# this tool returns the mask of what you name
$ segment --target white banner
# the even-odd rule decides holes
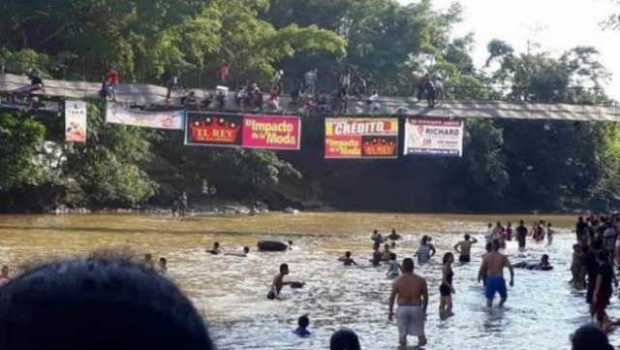
[[[67,100],[65,103],[65,136],[66,142],[86,143],[87,135],[87,104],[83,101],[75,101]]]
[[[145,111],[133,110],[126,108],[119,104],[111,102],[107,102],[106,107],[106,122],[110,123],[127,125],[140,127],[161,129],[174,130],[185,130],[185,112],[177,110],[175,111]]]
[[[408,118],[406,122],[405,131],[405,145],[404,154],[430,155],[443,156],[462,156],[463,152],[463,142],[464,124],[462,120],[457,120],[438,118]]]

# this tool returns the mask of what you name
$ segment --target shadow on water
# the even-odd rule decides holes
[[[364,349],[397,348],[397,330],[394,323],[387,320],[388,300],[392,281],[385,277],[386,267],[368,267],[371,250],[369,232],[376,227],[385,231],[394,226],[404,236],[395,251],[399,259],[413,256],[422,234],[432,235],[439,252],[431,264],[416,267],[416,272],[428,279],[430,296],[427,320],[428,349],[495,349],[500,347],[515,350],[568,348],[568,336],[580,325],[588,320],[584,293],[569,289],[571,248],[574,235],[567,230],[559,233],[552,247],[534,244],[529,247],[530,258],[535,259],[546,252],[556,268],[549,272],[516,270],[515,286],[508,289],[509,296],[505,310],[486,310],[482,286],[476,282],[483,244],[474,245],[471,264],[454,265],[455,276],[454,317],[441,321],[438,314],[441,257],[467,232],[482,241],[486,219],[442,216],[351,214],[302,214],[296,217],[275,215],[247,218],[197,218],[185,221],[140,216],[18,217],[0,217],[0,231],[4,240],[0,250],[0,263],[16,266],[35,257],[75,255],[106,247],[129,246],[139,254],[147,252],[168,258],[170,277],[179,283],[203,314],[220,349],[255,349],[310,350],[327,348],[331,333],[341,327],[350,327],[358,333]],[[268,236],[295,240],[294,250],[283,253],[251,253],[248,258],[207,255],[203,249],[218,239],[226,251],[237,251],[244,245],[255,246],[256,241]],[[306,281],[305,288],[298,290],[284,289],[283,301],[268,301],[265,297],[279,264],[289,263],[291,274],[288,279]],[[299,316],[305,313],[310,315],[313,337],[298,340],[292,333]],[[353,257],[364,268],[343,266],[335,260],[346,250],[353,251]],[[507,253],[516,261],[516,242],[509,242]],[[620,314],[615,298],[609,311],[614,316]]]

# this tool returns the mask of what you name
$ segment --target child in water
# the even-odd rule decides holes
[[[388,271],[387,270],[386,276],[389,278],[395,278],[399,276],[400,274],[400,265],[397,261],[397,255],[394,253],[390,253],[390,259]]]
[[[213,247],[211,250],[207,250],[207,252],[213,255],[219,255],[221,252],[220,246],[219,242],[214,242]]]
[[[343,262],[344,266],[358,265],[351,257],[351,253],[350,251],[346,251],[344,256],[339,258],[338,261],[339,261]]]
[[[311,336],[311,332],[308,331],[307,328],[309,325],[310,321],[307,314],[300,316],[298,320],[298,328],[293,331],[293,333],[300,337],[304,338],[307,337]]]
[[[159,271],[162,273],[166,273],[167,271],[167,259],[164,257],[160,257],[159,262]]]

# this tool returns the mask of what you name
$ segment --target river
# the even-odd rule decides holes
[[[353,258],[367,266],[371,250],[370,234],[374,227],[385,233],[394,228],[404,236],[395,252],[402,258],[413,255],[423,234],[431,235],[439,252],[432,263],[415,269],[429,280],[430,300],[427,325],[428,349],[496,349],[501,347],[513,350],[569,348],[569,334],[589,319],[583,294],[568,287],[574,217],[548,216],[543,218],[554,223],[558,232],[553,245],[529,244],[528,254],[533,258],[548,253],[555,268],[552,272],[516,270],[515,287],[509,289],[509,298],[505,309],[488,312],[484,307],[483,289],[475,281],[484,244],[475,245],[472,264],[455,267],[454,317],[442,322],[438,316],[441,257],[467,233],[481,239],[487,222],[499,220],[517,222],[520,216],[411,215],[398,214],[303,213],[298,215],[272,214],[249,217],[192,217],[182,221],[169,217],[128,215],[18,216],[0,216],[0,264],[8,264],[14,272],[20,266],[68,256],[82,256],[101,249],[125,250],[139,257],[147,253],[168,258],[169,274],[192,299],[207,321],[212,336],[220,349],[327,349],[331,332],[341,327],[351,328],[359,334],[364,349],[397,348],[397,326],[387,321],[387,303],[391,281],[385,278],[386,267],[344,267],[335,260],[346,250],[353,251]],[[288,263],[291,271],[290,279],[306,281],[305,289],[284,289],[283,301],[269,301],[265,298],[270,282],[282,262]],[[258,239],[293,240],[294,249],[285,253],[258,253],[254,248]],[[253,248],[249,257],[213,256],[204,252],[215,241],[219,241],[225,251],[239,252],[244,244]],[[291,334],[298,316],[309,313],[313,337],[298,340]],[[516,261],[516,242],[509,242],[507,252]],[[612,317],[620,314],[615,296],[609,311]],[[523,216],[528,224],[541,217]]]

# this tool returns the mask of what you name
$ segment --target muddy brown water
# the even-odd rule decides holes
[[[569,348],[569,334],[589,319],[583,293],[571,289],[568,284],[574,220],[573,216],[486,216],[327,213],[303,213],[298,215],[272,214],[258,216],[210,217],[192,217],[182,221],[170,217],[127,215],[21,216],[0,216],[0,263],[10,265],[13,272],[26,264],[67,256],[82,256],[101,249],[122,249],[131,251],[139,257],[148,252],[168,259],[170,276],[188,294],[207,321],[212,336],[220,349],[327,349],[331,332],[341,327],[351,328],[359,334],[364,349],[397,348],[397,328],[387,320],[387,304],[391,283],[385,276],[387,267],[368,267],[371,250],[370,233],[375,227],[385,233],[394,227],[403,237],[396,250],[400,260],[413,255],[423,234],[431,235],[439,252],[430,264],[416,267],[416,272],[429,279],[430,301],[427,325],[428,349],[548,349]],[[476,280],[483,244],[477,244],[473,250],[473,262],[467,265],[455,265],[454,317],[442,322],[437,313],[439,298],[438,286],[441,280],[441,257],[468,232],[481,241],[487,222],[501,220],[516,223],[522,217],[528,225],[541,217],[554,223],[558,232],[552,246],[528,243],[528,258],[536,259],[547,252],[556,268],[550,272],[516,270],[515,287],[509,289],[507,308],[489,313],[484,307],[483,290]],[[267,301],[265,296],[279,263],[288,262],[291,272],[290,279],[306,281],[305,289],[284,289],[283,301]],[[295,248],[285,253],[259,253],[254,249],[259,239],[293,240]],[[253,248],[248,258],[208,255],[205,250],[218,240],[225,251],[238,252],[244,244]],[[298,315],[310,314],[312,337],[298,340],[292,334]],[[353,257],[364,267],[344,267],[335,260],[346,250],[353,251]],[[514,261],[524,260],[517,253],[516,242],[510,242],[506,251]],[[614,297],[610,311],[612,317],[620,314]]]

